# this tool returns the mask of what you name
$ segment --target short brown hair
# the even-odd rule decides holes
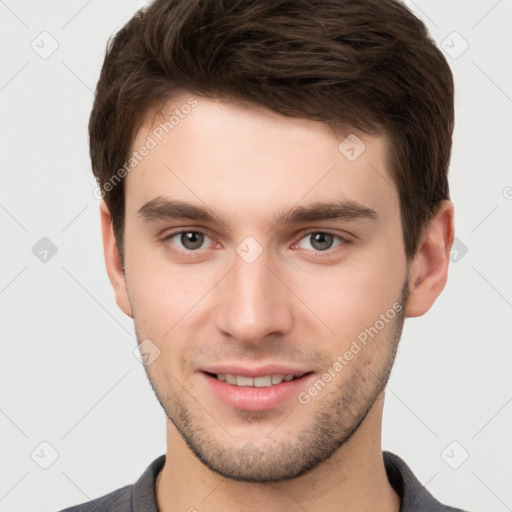
[[[124,179],[115,186],[104,187],[126,162],[136,133],[151,109],[158,110],[178,92],[187,91],[196,96],[225,98],[265,107],[281,114],[324,122],[333,129],[344,128],[375,135],[386,133],[390,142],[389,167],[399,194],[406,257],[411,258],[415,255],[422,230],[436,212],[441,200],[449,198],[448,175],[454,118],[452,73],[443,55],[431,39],[424,24],[397,0],[156,0],[149,7],[142,9],[109,41],[89,123],[90,149],[93,172],[112,217],[114,233],[122,258],[124,222]]]

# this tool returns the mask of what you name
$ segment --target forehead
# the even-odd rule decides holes
[[[307,119],[287,117],[260,107],[252,107],[226,100],[198,97],[184,92],[167,103],[158,116],[149,116],[137,133],[132,148],[133,154],[138,153],[126,178],[126,201],[127,213],[160,196],[206,205],[217,210],[249,211],[262,217],[294,205],[337,200],[357,201],[373,209],[389,213],[398,206],[397,192],[388,168],[388,141],[385,135],[371,136],[345,131],[334,134],[326,124]]]

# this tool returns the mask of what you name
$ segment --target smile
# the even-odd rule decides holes
[[[291,381],[302,376],[300,375],[286,374],[288,375],[280,374],[275,374],[256,377],[254,378],[245,376],[219,373],[220,374],[212,374],[220,381],[233,385],[241,387],[268,387]]]

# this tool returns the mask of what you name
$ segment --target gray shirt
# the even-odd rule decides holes
[[[158,512],[155,494],[155,480],[165,461],[165,454],[153,461],[135,484],[128,485],[104,496],[88,502],[65,509],[60,512]],[[399,496],[401,501],[400,512],[465,512],[460,509],[443,505],[432,496],[418,480],[404,461],[399,457],[389,452],[383,452],[384,461],[387,474],[390,483]]]

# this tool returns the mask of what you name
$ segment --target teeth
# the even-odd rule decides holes
[[[283,375],[272,375],[271,379],[271,383],[274,384],[279,384],[283,381],[284,377]]]
[[[239,386],[253,386],[254,384],[254,379],[249,377],[241,376],[237,376],[236,379],[236,385]]]
[[[228,374],[217,374],[218,380],[242,387],[268,387],[272,385],[280,384],[284,381],[287,382],[294,379],[294,374],[289,374],[285,375],[281,374],[276,374],[254,378],[243,376],[239,376]]]
[[[237,377],[233,375],[230,375],[226,374],[226,379],[225,379],[228,384],[236,385],[237,383]]]
[[[260,377],[254,378],[254,386],[257,387],[268,387],[272,385],[271,376],[263,376],[265,377]]]

